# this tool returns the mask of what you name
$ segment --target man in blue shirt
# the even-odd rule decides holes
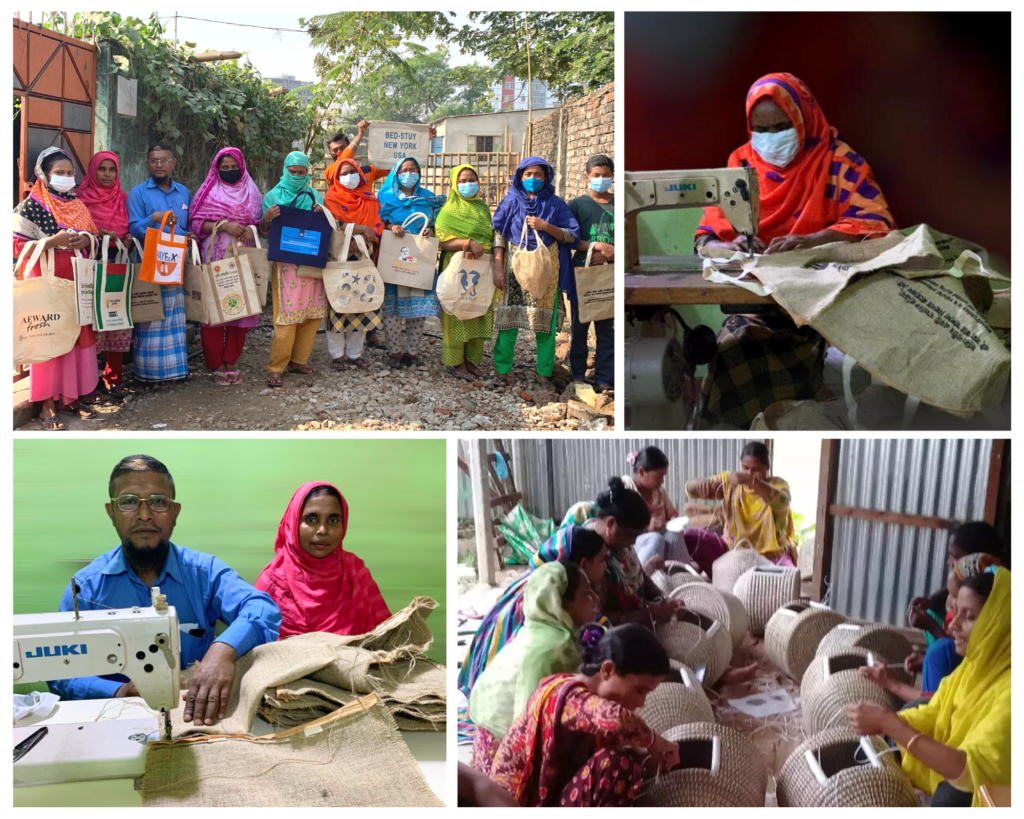
[[[161,285],[164,316],[162,321],[142,322],[135,324],[134,341],[134,370],[139,389],[146,392],[152,383],[187,379],[188,373],[184,291],[182,285]],[[147,165],[152,178],[130,190],[127,203],[130,232],[144,247],[147,228],[159,229],[164,213],[171,211],[166,227],[177,227],[178,231],[187,233],[189,244],[197,238],[188,229],[188,212],[192,194],[182,185],[172,180],[172,175],[176,162],[170,148],[164,143],[158,141],[147,152]]]
[[[169,541],[182,505],[175,502],[174,480],[161,462],[145,454],[123,458],[111,473],[107,511],[122,545],[102,555],[74,576],[79,588],[79,609],[92,610],[151,605],[150,588],[156,585],[176,609],[180,627],[181,663],[184,669],[197,662],[186,697],[184,721],[210,725],[224,716],[235,675],[235,660],[256,646],[277,640],[281,622],[280,610],[268,595],[255,589],[218,558],[173,544]],[[48,682],[50,689],[66,700],[138,696],[137,687],[121,674]],[[70,583],[60,602],[60,611],[73,610],[73,589]],[[214,628],[219,619],[228,627],[215,638]]]

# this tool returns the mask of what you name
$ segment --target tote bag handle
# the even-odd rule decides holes
[[[28,274],[36,265],[43,251],[45,240],[29,241],[24,246],[15,264],[14,269],[16,275],[21,266],[26,254],[30,254],[28,262],[24,269],[26,278]],[[45,276],[45,271],[41,271]]]
[[[401,226],[403,230],[407,228],[410,222],[419,218],[423,220],[423,230],[429,227],[427,215],[421,212],[414,212],[407,217],[402,223]]]
[[[339,230],[339,224],[334,216],[327,208],[323,208],[322,213],[327,219],[333,231]]]
[[[248,226],[254,235],[255,245],[256,249],[262,249],[259,233],[254,225],[250,225]]]
[[[165,228],[168,218],[175,212],[169,210],[164,213],[164,215],[161,220],[160,225],[160,230],[161,234],[165,231],[166,227]],[[175,235],[175,227],[173,224],[170,229],[170,235],[173,242]]]
[[[308,190],[303,190],[298,193],[293,199],[290,206],[294,208],[298,207],[297,202],[299,201],[300,197],[307,196],[311,199],[311,210],[313,204],[316,204],[316,200],[312,193]]]
[[[519,249],[522,250],[526,248],[527,224],[524,217],[523,229],[521,235]],[[543,245],[538,231],[534,229],[534,233],[538,248]]]

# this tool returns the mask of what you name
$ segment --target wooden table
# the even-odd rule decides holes
[[[984,785],[979,789],[982,805],[988,807],[1004,807],[1008,808],[1011,806],[1010,791],[1010,786],[991,785]]]
[[[744,288],[733,285],[707,281],[703,279],[700,257],[695,256],[667,258],[642,257],[639,265],[627,270],[624,277],[625,293],[625,305],[632,306],[682,305],[691,304],[728,305],[770,305],[775,302],[769,297],[759,296]]]

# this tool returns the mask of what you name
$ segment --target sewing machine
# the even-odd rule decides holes
[[[14,616],[13,675],[14,684],[116,674],[126,675],[133,682],[146,706],[161,713],[163,738],[171,738],[170,712],[180,703],[180,640],[177,613],[156,586],[151,591],[151,606],[79,612],[77,602],[73,611]],[[77,756],[68,750],[71,743],[97,758],[87,760],[96,776],[107,776],[120,760],[112,750],[106,759],[102,757],[105,750],[116,742],[137,741],[141,731],[143,744],[153,729],[153,716],[125,725],[123,720],[116,720],[124,737],[110,737],[112,723],[96,721],[79,725],[64,725],[55,735],[40,741],[15,767],[15,784],[38,784],[43,777],[50,781],[66,781],[84,777]],[[32,732],[32,725],[15,728],[15,741]]]

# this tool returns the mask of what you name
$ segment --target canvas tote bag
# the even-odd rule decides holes
[[[93,326],[97,332],[108,332],[128,330],[134,327],[130,303],[131,281],[136,271],[133,266],[119,259],[127,258],[122,252],[114,262],[98,261],[95,267],[94,309]],[[107,244],[105,236],[104,251]]]
[[[56,277],[54,273],[53,250],[44,252],[44,241],[36,241],[25,245],[14,267],[15,275],[30,248],[31,255],[25,268],[26,274],[40,261],[41,276],[14,281],[13,306],[13,351],[14,363],[20,365],[44,362],[70,352],[78,340],[80,329],[78,322],[74,282]]]
[[[402,228],[407,231],[402,237],[398,237],[390,230],[385,230],[381,240],[377,266],[382,279],[387,283],[428,291],[433,290],[439,245],[439,240],[435,237],[426,237],[408,232],[408,225],[422,219],[424,228],[427,228],[427,216],[422,213],[413,213],[403,221]]]
[[[456,251],[438,280],[437,295],[440,303],[445,312],[461,320],[470,320],[484,315],[490,307],[495,291],[493,276],[493,255],[485,254],[478,258],[467,252]]]
[[[183,281],[183,269],[187,239],[185,235],[177,236],[173,225],[169,233],[165,231],[165,226],[172,211],[167,211],[162,218],[159,229],[148,228],[146,232],[145,245],[139,277],[144,281],[162,285],[181,285]]]
[[[249,226],[254,236],[255,247],[237,246],[238,255],[247,257],[249,265],[255,281],[257,295],[261,308],[266,306],[269,282],[271,277],[272,263],[269,259],[267,249],[262,247],[260,237],[255,226]]]
[[[600,265],[590,266],[595,244],[591,243],[587,253],[584,267],[575,268],[578,321],[583,324],[613,318],[614,314],[615,287],[614,264],[605,263]]]
[[[271,222],[271,233],[268,252],[269,261],[285,262],[322,268],[326,264],[332,229],[324,211],[320,212],[298,208],[296,204],[302,196],[308,196],[315,204],[315,198],[307,189],[294,196],[290,206],[280,206],[280,215]]]
[[[92,326],[94,314],[94,294],[96,267],[96,246],[95,237],[91,234],[86,233],[90,240],[90,251],[87,258],[80,255],[81,251],[75,251],[71,261],[75,284],[77,317],[78,323],[82,326]],[[105,236],[102,247],[105,258],[109,242],[109,236]]]
[[[367,313],[375,311],[384,304],[384,284],[375,266],[362,237],[357,235],[355,241],[362,257],[354,261],[347,261],[328,262],[323,272],[323,282],[328,301],[337,313]],[[348,223],[344,232],[344,241],[346,248],[352,238],[354,224]]]
[[[184,266],[184,275],[183,279],[186,316],[186,320],[204,323],[208,323],[206,305],[204,298],[204,290],[205,270],[202,264],[197,242],[193,241],[190,247],[190,254]]]
[[[130,298],[130,307],[133,324],[156,321],[161,321],[165,318],[162,299],[162,287],[157,284],[142,281],[137,275],[132,275]],[[143,256],[143,250],[137,239],[131,237],[138,251],[140,260]],[[130,261],[127,250],[125,250],[125,257],[133,267],[137,268],[139,263]]]
[[[520,286],[536,299],[542,298],[551,282],[551,277],[555,274],[550,257],[550,248],[544,245],[538,232],[534,230],[537,246],[534,250],[526,250],[527,225],[525,219],[519,247],[512,255],[511,264],[512,270]]]
[[[231,243],[223,259],[207,262],[204,268],[204,300],[206,304],[207,325],[218,325],[259,314],[261,310],[255,280],[248,256],[239,253],[238,243],[233,236],[229,238]],[[218,222],[212,230],[210,246],[214,244],[218,230],[226,223]]]

